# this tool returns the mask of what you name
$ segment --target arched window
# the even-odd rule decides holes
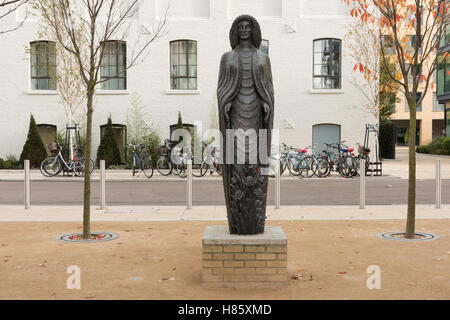
[[[197,42],[192,40],[177,40],[170,42],[170,75],[171,89],[176,90],[197,90]]]
[[[314,40],[313,47],[313,89],[341,89],[341,40],[337,39],[329,39],[320,39]]]
[[[127,86],[126,75],[126,42],[122,41],[108,41],[104,43],[104,47],[102,63],[101,68],[101,79],[106,81],[101,83],[101,88],[104,90],[126,90]]]
[[[35,41],[30,43],[31,79],[31,90],[56,90],[56,83],[55,79],[56,75],[56,47],[55,42],[47,41]]]

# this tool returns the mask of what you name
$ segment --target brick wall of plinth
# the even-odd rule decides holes
[[[263,244],[265,245],[240,245],[215,244],[213,245],[203,245],[203,253],[202,282],[204,286],[221,287],[238,287],[281,286],[287,284],[287,244],[281,245]]]

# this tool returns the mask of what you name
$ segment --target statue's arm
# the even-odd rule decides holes
[[[223,113],[224,118],[227,123],[229,122],[229,113],[231,109],[232,105],[232,102],[228,102],[224,106],[220,98],[226,94],[225,90],[227,89],[228,85],[227,80],[229,81],[227,74],[227,65],[228,61],[230,58],[230,52],[228,52],[224,54],[223,53],[220,64],[219,77],[218,91],[219,99],[219,112]],[[221,116],[223,115],[218,115]]]

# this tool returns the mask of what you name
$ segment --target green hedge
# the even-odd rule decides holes
[[[429,154],[444,155],[450,155],[450,137],[438,137],[440,138],[435,138],[432,142],[426,145],[416,147],[416,152],[421,153]]]
[[[395,127],[391,121],[387,120],[388,121],[380,121],[380,129],[379,138],[380,152],[381,158],[390,159],[395,159]]]

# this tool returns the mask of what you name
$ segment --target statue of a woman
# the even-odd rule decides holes
[[[221,59],[217,93],[219,112],[219,125],[223,140],[221,151],[223,162],[223,181],[230,234],[256,234],[264,232],[268,177],[266,173],[262,168],[268,166],[267,158],[270,154],[271,138],[271,130],[273,126],[274,102],[274,96],[270,60],[268,56],[259,49],[261,42],[261,32],[259,24],[251,15],[241,15],[234,20],[229,34],[232,51],[225,53]],[[256,130],[256,140],[237,134],[230,136],[227,129],[238,130],[242,133]],[[245,163],[237,161],[239,154],[245,155]]]

